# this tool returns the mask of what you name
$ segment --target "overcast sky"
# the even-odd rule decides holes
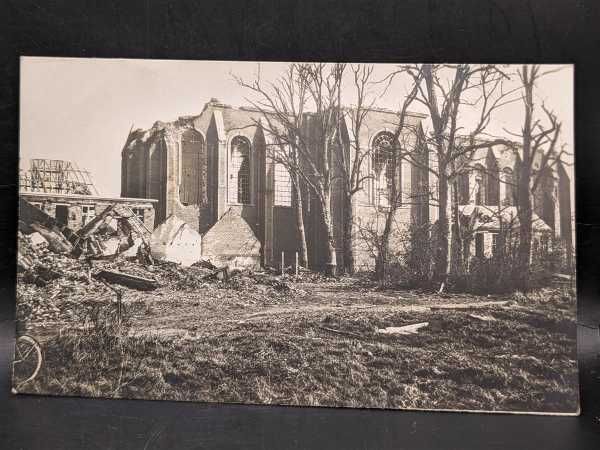
[[[100,195],[120,195],[120,156],[122,147],[130,128],[149,128],[156,120],[167,121],[175,120],[178,116],[199,114],[207,101],[213,97],[234,106],[248,105],[248,91],[238,85],[232,77],[232,73],[251,81],[259,69],[257,62],[218,62],[186,61],[24,57],[21,61],[20,148],[20,168],[28,168],[30,158],[46,158],[70,160],[89,170]],[[562,141],[573,151],[573,66],[561,66],[562,70],[550,74],[540,81],[537,92],[537,100],[556,112],[563,125]],[[506,135],[504,129],[519,132],[523,119],[523,105],[517,101],[498,112],[487,131],[494,135]],[[402,79],[398,79],[377,102],[378,106],[396,110],[408,87]],[[273,80],[287,67],[287,63],[260,63],[261,78]],[[376,64],[374,74],[376,79],[382,79],[397,67],[391,64]],[[462,119],[466,125],[473,119],[467,111]],[[344,103],[351,104],[354,100],[348,95]],[[412,110],[424,112],[422,107],[415,105]],[[547,66],[551,69],[559,66]]]

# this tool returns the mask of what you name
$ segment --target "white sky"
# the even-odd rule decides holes
[[[48,158],[69,160],[90,171],[99,193],[105,195],[120,195],[121,150],[130,128],[149,128],[156,120],[167,121],[175,120],[178,116],[199,114],[207,101],[213,97],[234,106],[248,105],[245,99],[250,93],[232,79],[231,72],[250,82],[257,72],[258,64],[254,62],[225,62],[111,59],[23,57],[21,61],[20,146],[20,168],[28,168],[30,158]],[[560,71],[548,75],[540,81],[537,91],[539,105],[542,101],[557,114],[563,125],[561,141],[573,152],[574,70],[572,65],[564,65]],[[494,135],[505,135],[504,128],[518,133],[523,122],[523,106],[519,101],[499,110],[487,131]],[[396,110],[409,87],[399,78],[377,102],[377,106]],[[286,69],[287,63],[260,63],[261,78],[273,80]],[[394,64],[375,64],[375,79],[382,79],[396,68]],[[474,119],[467,111],[462,119],[467,124]],[[415,104],[411,110],[425,112],[422,107]],[[349,95],[344,102],[350,104],[354,101]],[[548,66],[543,69],[552,69],[559,66]]]

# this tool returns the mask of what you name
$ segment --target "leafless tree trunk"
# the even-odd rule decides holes
[[[533,97],[533,92],[537,69],[536,67],[532,67],[530,72],[528,66],[523,66],[521,77],[524,89],[523,98],[525,109],[525,114],[524,118],[521,163],[519,167],[517,186],[519,229],[518,263],[517,274],[520,278],[516,281],[519,289],[526,290],[528,284],[532,234],[532,202],[530,189],[531,181],[531,169],[530,164],[532,161],[531,152],[532,154],[531,144],[533,129],[533,112],[534,108]]]
[[[251,104],[259,110],[262,116],[260,121],[255,121],[254,125],[261,128],[269,142],[267,146],[267,158],[277,164],[281,164],[286,170],[290,177],[292,192],[292,199],[296,225],[300,246],[300,264],[305,267],[309,265],[303,210],[303,199],[301,187],[302,174],[299,160],[301,153],[299,147],[303,145],[302,136],[304,125],[306,104],[308,100],[306,85],[300,78],[299,72],[300,68],[296,65],[290,65],[286,73],[281,76],[276,82],[268,83],[261,80],[259,71],[255,80],[248,82],[234,76],[239,85],[258,95],[260,99],[256,101],[248,100]]]
[[[540,73],[540,65],[523,65],[518,74],[521,81],[523,92],[522,99],[524,107],[524,121],[521,135],[522,139],[522,147],[520,152],[517,176],[517,207],[519,222],[518,266],[516,272],[518,277],[517,284],[518,288],[525,291],[529,286],[530,263],[532,248],[532,229],[533,207],[532,197],[538,188],[542,177],[550,173],[554,165],[560,162],[565,150],[556,151],[557,140],[560,133],[561,125],[558,121],[556,115],[541,105],[550,125],[543,126],[540,120],[535,118],[534,94],[536,83],[545,73]],[[537,157],[538,163],[534,165]]]
[[[337,275],[337,259],[331,213],[331,202],[333,182],[333,169],[335,144],[334,139],[339,135],[341,110],[341,96],[342,80],[345,69],[345,64],[334,64],[329,67],[325,64],[316,63],[304,65],[301,73],[306,83],[308,93],[315,108],[315,112],[312,116],[314,133],[310,133],[309,139],[313,142],[303,156],[315,176],[306,175],[309,186],[317,196],[327,239],[326,250],[327,250],[326,273],[330,275]],[[318,149],[316,156],[314,149]]]
[[[421,76],[424,83],[419,82],[417,101],[426,107],[431,120],[431,130],[425,141],[435,155],[438,162],[438,168],[422,167],[434,175],[438,182],[437,204],[438,218],[435,236],[434,280],[441,283],[445,281],[449,272],[449,257],[455,258],[450,265],[453,268],[462,266],[462,254],[458,231],[460,227],[457,201],[459,196],[454,195],[450,196],[451,186],[456,186],[457,177],[468,165],[477,149],[500,143],[506,143],[505,139],[482,142],[478,139],[490,122],[493,112],[505,105],[518,99],[510,97],[516,90],[504,90],[503,81],[509,77],[495,65],[436,65],[426,64],[418,66],[407,66],[403,70],[411,75],[416,83]],[[459,124],[459,118],[465,107],[473,108],[479,116],[477,122],[466,133]],[[423,165],[408,153],[404,156],[418,167]],[[450,236],[453,229],[455,241],[450,252]]]
[[[353,274],[355,270],[354,245],[354,230],[353,230],[355,218],[354,213],[353,197],[346,189],[344,192],[344,205],[343,232],[344,254],[344,268],[347,274]]]
[[[364,167],[370,153],[370,149],[361,147],[361,135],[364,120],[370,108],[372,108],[377,98],[370,88],[373,71],[373,66],[359,64],[351,66],[353,78],[353,91],[356,95],[356,105],[342,112],[338,118],[338,123],[345,117],[349,118],[350,126],[348,130],[349,136],[348,148],[345,147],[341,133],[341,129],[338,130],[337,140],[339,145],[339,150],[336,154],[337,167],[342,177],[344,196],[343,240],[344,246],[344,268],[347,273],[353,273],[355,269],[354,244],[354,228],[356,223],[354,208],[354,195],[364,189],[364,182],[368,179],[372,178],[370,174],[365,173]]]
[[[401,107],[398,113],[398,123],[394,135],[392,149],[391,147],[392,155],[388,163],[393,165],[392,172],[394,175],[394,181],[389,185],[388,200],[389,206],[385,214],[385,219],[384,226],[379,240],[378,251],[375,270],[377,279],[382,283],[386,282],[388,277],[387,275],[390,258],[390,240],[398,209],[402,202],[402,192],[398,183],[401,160],[408,158],[406,155],[415,154],[404,141],[407,132],[417,135],[418,130],[408,124],[407,116],[411,105],[417,97],[422,79],[422,71],[419,70],[414,76],[414,81],[408,94],[404,99]]]
[[[326,269],[326,273],[333,276],[337,275],[337,256],[333,231],[333,226],[331,214],[331,188],[324,189],[321,211],[321,215],[325,230],[327,242],[326,245],[327,254]]]
[[[300,264],[304,267],[308,267],[308,253],[304,221],[303,204],[303,199],[301,187],[301,177],[297,171],[292,171],[291,175],[293,194],[293,198],[295,198],[294,207],[295,213],[296,225],[300,242]]]
[[[444,164],[440,164],[438,171],[438,182],[439,186],[438,193],[438,220],[435,229],[435,234],[434,273],[434,280],[438,282],[445,281],[448,268],[449,227],[448,212],[448,190],[449,186],[447,172]]]
[[[271,157],[285,166],[293,178],[296,174],[315,196],[321,211],[321,217],[327,238],[326,248],[327,254],[326,268],[329,274],[336,275],[337,266],[333,228],[331,217],[332,161],[332,141],[338,128],[338,120],[341,108],[340,101],[341,87],[345,64],[336,64],[311,63],[290,65],[287,74],[274,83],[264,83],[259,76],[251,84],[237,78],[238,83],[258,95],[258,100],[246,99],[262,113],[262,123],[256,123],[277,140],[275,155]],[[289,157],[289,152],[276,151],[282,145],[292,147],[296,158]],[[314,112],[306,113],[307,104],[314,108]],[[304,230],[303,225],[298,231]]]

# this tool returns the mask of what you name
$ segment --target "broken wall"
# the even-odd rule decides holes
[[[202,258],[211,262],[217,266],[221,266],[259,268],[261,264],[261,244],[248,223],[240,214],[239,210],[230,208],[223,216],[203,237],[202,242]]]
[[[198,232],[194,230],[191,226],[176,216],[170,216],[167,220],[156,228],[153,232],[150,238],[150,247],[152,256],[159,260],[178,263],[184,266],[189,266],[197,262],[201,259],[202,249],[202,238]]]
[[[85,226],[83,208],[91,206],[95,207],[95,215],[86,217],[87,222],[94,217],[99,215],[107,208],[115,203],[127,206],[141,213],[139,218],[143,219],[144,225],[150,230],[154,229],[155,217],[155,212],[153,203],[144,199],[132,199],[114,198],[80,195],[35,193],[19,193],[20,197],[26,200],[41,211],[55,219],[57,205],[65,205],[68,209],[68,218],[66,226],[72,230],[76,231]]]
[[[181,117],[177,120],[169,123],[157,122],[148,130],[137,130],[131,133],[122,155],[122,196],[134,195],[144,198],[150,198],[158,200],[156,207],[156,222],[160,223],[169,216],[175,214],[199,232],[208,228],[207,221],[212,223],[207,198],[207,169],[208,159],[204,135],[193,127],[195,117]]]

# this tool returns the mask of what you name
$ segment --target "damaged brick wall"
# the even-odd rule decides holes
[[[231,207],[220,219],[203,237],[202,244],[202,252],[203,258],[209,259],[214,265],[226,265],[259,267],[261,264],[261,243],[246,220],[242,217],[240,208]]]
[[[128,178],[137,176],[139,167],[131,168],[129,164],[142,164],[148,171],[145,195],[158,199],[157,212],[158,223],[173,213],[203,234],[220,239],[228,239],[220,232],[214,232],[214,226],[232,207],[247,224],[263,249],[262,262],[269,265],[280,265],[281,251],[285,252],[286,265],[292,263],[299,248],[299,241],[292,207],[275,206],[271,197],[273,180],[267,177],[264,137],[256,125],[261,115],[251,109],[235,108],[211,99],[200,115],[167,123],[157,122],[153,128],[140,134],[136,141],[129,144],[139,155],[133,156],[123,153],[127,160],[123,174],[123,185],[135,187],[136,183]],[[235,203],[228,189],[231,184],[231,163],[230,158],[231,142],[237,136],[242,136],[251,142],[251,197],[248,204]],[[305,220],[311,267],[319,269],[326,259],[325,245],[326,241],[317,203],[313,200],[310,205],[305,204]],[[343,265],[344,196],[342,183],[337,182],[333,189],[332,202],[333,229],[338,255],[338,264]],[[395,115],[388,111],[372,110],[368,115],[360,139],[361,148],[368,148],[374,135],[389,128]],[[370,185],[356,197],[356,215],[366,220],[381,221],[369,193]],[[196,204],[190,203],[196,198],[185,185],[185,180],[199,163],[202,186],[206,189],[197,193],[202,199]],[[355,238],[360,265],[373,265],[372,257]],[[398,213],[398,221],[410,223],[415,213],[414,208],[407,203]],[[403,193],[411,192],[411,169],[408,164],[402,171]],[[201,152],[199,161],[189,149],[190,142],[201,142]],[[162,148],[153,147],[151,141],[159,136]],[[411,121],[418,124],[419,116],[414,116]],[[140,162],[145,156],[150,162]]]
[[[132,199],[101,197],[80,195],[33,193],[27,193],[21,192],[20,196],[53,218],[57,219],[57,208],[66,208],[68,212],[66,226],[72,230],[76,231],[83,227],[84,207],[88,209],[89,215],[89,207],[93,207],[94,214],[86,216],[88,221],[93,217],[100,214],[108,207],[116,203],[125,205],[129,207],[134,211],[139,212],[145,226],[150,230],[154,229],[155,217],[154,202],[142,199]]]
[[[206,147],[203,135],[192,128],[192,118],[183,117],[172,123],[156,122],[150,130],[136,130],[130,137],[123,153],[122,176],[122,196],[136,196],[158,200],[156,208],[156,222],[161,223],[170,215],[175,214],[198,231],[206,230],[210,214],[207,198],[207,162]]]

